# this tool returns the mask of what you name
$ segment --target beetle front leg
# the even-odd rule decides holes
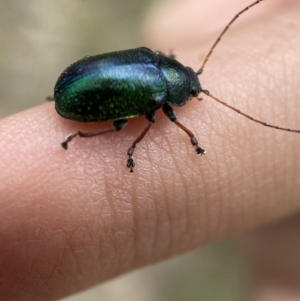
[[[135,167],[135,163],[133,159],[133,154],[136,147],[138,143],[142,140],[149,130],[152,125],[155,121],[155,112],[150,112],[152,113],[146,114],[146,117],[149,122],[145,129],[143,131],[138,138],[134,141],[132,145],[128,150],[127,155],[128,155],[127,166],[130,170],[130,172],[133,172],[133,168]]]
[[[192,132],[180,123],[177,120],[176,115],[173,109],[169,105],[165,104],[163,107],[163,111],[167,117],[179,127],[191,138],[191,142],[195,149],[198,155],[205,155],[206,151],[199,146],[196,138]]]
[[[78,131],[67,136],[65,142],[64,140],[61,144],[63,148],[67,150],[68,146],[68,144],[71,140],[77,136],[84,138],[92,137],[114,131],[118,131],[122,129],[127,125],[128,121],[126,120],[116,120],[115,122],[114,120],[113,126],[106,128],[102,128],[95,131],[89,132],[84,132]]]

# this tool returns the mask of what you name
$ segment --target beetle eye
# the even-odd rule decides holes
[[[192,88],[190,92],[190,94],[193,98],[194,97],[198,96],[199,92],[199,89],[195,88]]]

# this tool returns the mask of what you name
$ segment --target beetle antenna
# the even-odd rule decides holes
[[[267,123],[254,118],[242,112],[238,109],[232,106],[221,100],[213,95],[207,90],[202,90],[200,91],[212,98],[216,101],[240,114],[248,119],[265,126],[268,127],[284,131],[299,133],[300,133],[300,130],[285,128],[273,125]]]
[[[234,17],[228,24],[224,29],[215,42],[211,48],[209,52],[205,58],[203,63],[200,69],[195,73],[198,75],[200,75],[203,71],[205,66],[209,59],[215,48],[221,40],[223,36],[227,31],[232,24],[233,23],[238,19],[240,15],[241,15],[252,7],[258,4],[264,0],[258,0],[253,3],[245,8],[237,14]]]

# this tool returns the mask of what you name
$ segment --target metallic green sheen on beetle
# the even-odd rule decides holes
[[[143,115],[156,110],[165,104],[176,106],[183,106],[193,96],[197,96],[201,90],[198,78],[192,69],[184,66],[177,61],[146,48],[133,49],[94,56],[88,56],[76,62],[67,68],[58,79],[54,90],[55,106],[58,113],[62,116],[69,119],[86,122],[93,121],[104,121],[126,119]]]

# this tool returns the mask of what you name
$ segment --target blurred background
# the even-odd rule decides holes
[[[212,245],[207,246],[195,251],[174,258],[158,264],[135,271],[117,278],[79,294],[66,298],[61,301],[92,301],[96,300],[111,301],[198,301],[237,301],[248,300],[247,293],[247,285],[250,281],[247,277],[247,272],[248,268],[244,259],[239,255],[234,247],[234,242],[226,241]]]
[[[58,77],[65,67],[86,55],[92,55],[105,52],[142,46],[139,38],[141,25],[145,16],[150,8],[156,3],[150,0],[145,1],[131,0],[124,1],[108,0],[53,0],[49,1],[31,0],[24,1],[18,0],[12,0],[8,1],[0,0],[0,118],[4,117],[33,106],[44,103],[46,95],[52,95],[54,85]],[[203,248],[156,265],[133,272],[77,295],[64,299],[65,301],[98,300],[146,301],[217,300],[227,301],[244,300],[247,266],[234,250],[232,242],[227,241]]]
[[[70,64],[86,55],[92,55],[122,49],[133,48],[139,46],[138,39],[139,27],[144,13],[151,2],[150,0],[146,1],[130,0],[124,1],[110,0],[90,0],[86,1],[74,0],[54,0],[50,1],[28,0],[24,1],[18,0],[7,1],[0,0],[0,118],[44,102],[45,96],[53,94],[53,87],[60,73]]]

